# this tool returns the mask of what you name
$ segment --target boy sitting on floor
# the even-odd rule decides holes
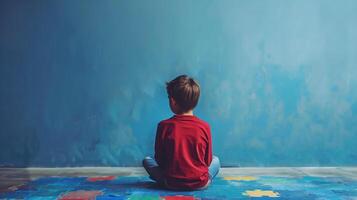
[[[198,102],[200,94],[200,88],[197,82],[184,74],[165,84],[168,95],[170,108],[174,114],[171,118],[162,121],[158,124],[157,128],[155,144],[155,154],[154,159],[150,157],[146,157],[143,161],[143,165],[146,170],[152,179],[167,189],[180,190],[189,190],[204,189],[208,187],[212,180],[218,173],[220,166],[220,161],[216,156],[212,156],[212,142],[210,128],[208,123],[193,115],[193,110],[196,106]]]

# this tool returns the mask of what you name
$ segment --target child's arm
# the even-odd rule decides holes
[[[207,140],[208,138],[208,143],[206,148],[205,161],[208,167],[209,166],[210,166],[212,159],[212,140],[210,127],[208,127],[208,131],[207,136],[208,136]]]
[[[163,165],[163,156],[164,158],[163,152],[166,152],[163,149],[164,147],[162,143],[162,138],[161,140],[162,134],[162,129],[159,122],[157,127],[155,143],[155,156],[154,156],[157,163],[162,167]]]

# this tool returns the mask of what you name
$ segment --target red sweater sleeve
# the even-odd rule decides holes
[[[154,155],[156,162],[160,165],[158,166],[163,166],[164,162],[164,154],[165,150],[163,149],[164,147],[162,139],[162,133],[163,135],[161,124],[159,123],[157,127],[155,143],[155,157]]]
[[[207,166],[210,166],[212,159],[212,140],[210,127],[208,125],[207,130],[208,130],[207,135],[208,142],[206,150],[205,159],[205,163],[206,161]]]

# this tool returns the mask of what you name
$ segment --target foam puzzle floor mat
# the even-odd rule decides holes
[[[163,199],[168,200],[221,199],[292,199],[296,200],[313,199],[357,199],[357,180],[344,177],[329,177],[307,176],[291,177],[269,176],[235,176],[222,176],[216,177],[208,189],[199,191],[169,191],[160,188],[146,176],[91,176],[69,177],[58,177],[52,176],[44,177],[40,177],[18,185],[13,185],[0,192],[0,199],[53,199],[68,200],[73,199],[80,200],[89,199],[110,200],[114,199],[147,200],[154,200]]]

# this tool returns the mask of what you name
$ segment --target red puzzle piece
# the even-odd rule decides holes
[[[108,181],[116,179],[116,176],[97,176],[95,177],[89,177],[88,176],[87,181],[93,182],[100,181]]]
[[[102,194],[102,192],[97,190],[93,191],[89,191],[79,190],[80,191],[75,191],[67,193],[59,198],[59,200],[94,200],[96,197],[97,196]]]
[[[196,199],[192,196],[164,196],[163,198],[166,200],[194,200]]]

